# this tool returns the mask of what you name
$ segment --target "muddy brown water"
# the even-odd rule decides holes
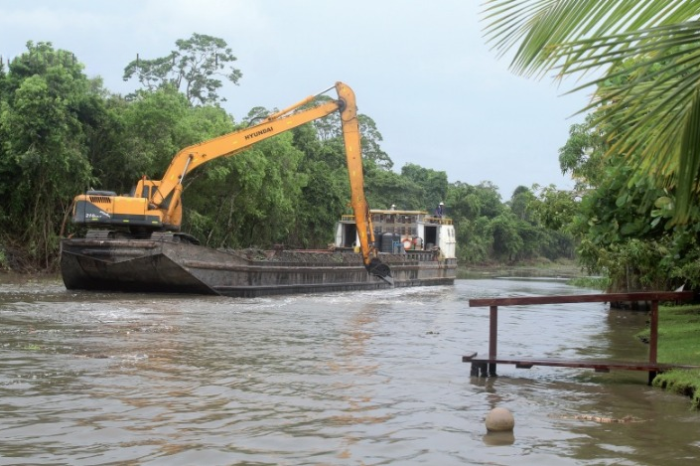
[[[618,372],[599,374],[586,370],[536,367],[528,370],[499,365],[497,379],[472,378],[461,356],[471,351],[485,353],[488,347],[488,309],[468,307],[468,299],[479,297],[588,293],[553,280],[458,280],[454,286],[248,299],[170,295],[76,293],[66,291],[59,281],[0,284],[0,465],[485,465],[683,465],[700,463],[700,415],[689,410],[689,399],[646,386],[646,373]],[[499,354],[536,357],[596,357],[620,360],[646,359],[646,347],[632,336],[645,326],[646,314],[633,311],[610,311],[601,303],[504,308],[499,317]],[[516,423],[513,435],[487,436],[483,420],[490,409],[498,406],[512,410]],[[603,423],[585,419],[635,417],[635,423]]]

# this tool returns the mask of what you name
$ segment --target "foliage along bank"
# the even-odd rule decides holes
[[[90,188],[128,193],[140,176],[159,178],[174,155],[183,147],[242,128],[269,110],[255,107],[239,122],[223,110],[219,93],[222,84],[217,75],[237,84],[243,73],[234,67],[235,57],[222,39],[195,33],[190,39],[177,41],[177,48],[164,57],[129,63],[123,78],[137,80],[142,87],[130,95],[114,94],[104,87],[101,78],[88,78],[78,58],[72,52],[54,49],[50,42],[27,43],[27,50],[8,64],[0,63],[0,203],[0,269],[22,271],[56,270],[60,237],[81,233],[70,223],[71,199]],[[296,248],[325,248],[333,239],[333,226],[341,214],[347,212],[349,187],[339,123],[334,115],[260,143],[236,157],[218,159],[194,171],[185,184],[183,229],[210,247],[268,247],[279,243]],[[519,187],[508,202],[503,202],[496,186],[487,182],[474,186],[459,182],[448,183],[447,174],[411,163],[394,172],[392,159],[381,148],[382,137],[373,119],[360,114],[367,199],[373,208],[397,207],[430,211],[443,200],[456,226],[459,245],[458,255],[462,263],[511,262],[544,258],[551,260],[574,256],[571,236],[544,226],[537,211],[542,199],[531,188]]]

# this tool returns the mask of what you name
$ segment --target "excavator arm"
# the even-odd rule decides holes
[[[180,219],[171,217],[173,212],[179,201],[185,176],[193,170],[203,164],[221,157],[229,157],[237,154],[249,148],[254,144],[312,121],[327,116],[345,106],[342,100],[336,101],[329,101],[314,107],[293,113],[291,112],[314,100],[317,96],[312,96],[284,110],[267,117],[262,123],[190,146],[183,149],[175,155],[158,186],[151,195],[151,202],[164,212],[163,223],[169,226],[179,226]]]
[[[182,214],[181,196],[185,177],[198,166],[221,157],[233,156],[249,148],[256,143],[338,111],[341,119],[351,191],[351,204],[354,212],[364,265],[370,273],[391,283],[389,267],[379,261],[374,243],[374,234],[368,205],[364,195],[364,187],[359,127],[354,91],[339,81],[335,86],[339,100],[325,102],[318,105],[302,109],[306,105],[312,103],[320,94],[309,97],[283,110],[268,116],[259,124],[184,148],[175,155],[162,179],[158,181],[143,179],[139,181],[132,196],[118,196],[110,192],[94,192],[76,197],[73,222],[101,226],[128,225],[152,231],[165,229],[176,231],[180,229]]]
[[[339,98],[342,103],[340,110],[341,125],[343,133],[348,171],[351,189],[351,204],[353,209],[365,267],[372,274],[379,277],[392,284],[389,267],[378,259],[375,244],[374,231],[369,210],[369,206],[364,195],[364,181],[361,152],[361,142],[356,102],[354,92],[347,86],[341,83],[336,83],[336,88]]]

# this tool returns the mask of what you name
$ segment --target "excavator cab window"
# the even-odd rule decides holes
[[[142,197],[146,199],[150,199],[150,190],[151,186],[147,185],[143,185],[141,190],[140,197]],[[138,187],[138,185],[131,187],[129,197],[134,197],[138,196],[136,191]]]

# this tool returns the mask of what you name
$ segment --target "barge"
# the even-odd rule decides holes
[[[144,239],[111,237],[107,232],[97,232],[84,238],[64,239],[61,244],[61,275],[68,290],[209,294],[236,297],[254,297],[271,295],[382,289],[396,287],[452,285],[456,277],[456,243],[454,226],[449,218],[431,216],[425,211],[399,210],[370,210],[379,260],[390,268],[393,283],[368,273],[358,248],[359,240],[354,215],[343,216],[336,226],[335,241],[326,250],[254,249],[214,249],[192,243],[182,234],[175,232],[163,232]]]

